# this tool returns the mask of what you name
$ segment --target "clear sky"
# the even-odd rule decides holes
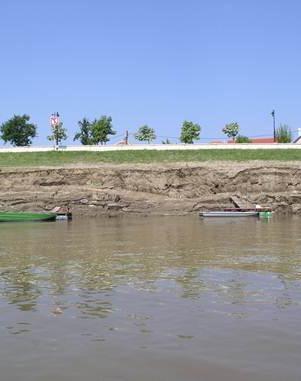
[[[242,134],[251,136],[272,134],[272,122],[271,111],[275,107],[277,121],[289,124],[294,130],[301,126],[300,98],[301,94],[301,0],[129,0],[0,0],[1,21],[0,26],[1,67],[0,123],[15,114],[27,113],[38,126],[39,135],[34,144],[45,144],[49,128],[49,115],[57,111],[61,114],[65,126],[72,138],[77,128],[77,121],[85,116],[92,119],[104,115],[112,115],[115,130],[121,135],[127,129],[132,132],[145,123],[154,128],[159,136],[178,137],[183,119],[191,120],[202,125],[202,138],[223,138],[221,131],[225,123],[236,121],[240,124]]]

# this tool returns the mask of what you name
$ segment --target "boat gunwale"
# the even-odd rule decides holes
[[[57,218],[55,213],[40,212],[42,213],[36,212],[14,212],[8,211],[6,212],[0,212],[0,222],[38,222],[49,221],[53,221]]]
[[[248,210],[250,211],[237,211],[231,210],[233,211],[227,210],[229,211],[224,210],[222,211],[214,211],[200,212],[199,215],[203,217],[255,217],[259,216],[260,212],[258,211],[252,210],[254,211]]]

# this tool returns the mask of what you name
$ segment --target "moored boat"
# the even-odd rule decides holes
[[[21,212],[0,212],[0,222],[30,222],[51,221],[55,221],[56,219],[56,214],[54,213],[43,213]]]
[[[227,211],[223,210],[225,211],[214,211],[200,212],[199,215],[203,217],[244,217],[259,216],[259,212],[257,211]]]
[[[258,206],[254,207],[256,208],[225,208],[221,210],[217,211],[207,211],[201,212],[198,214],[202,217],[247,217],[256,216],[260,217],[269,218],[272,216],[272,209],[270,208],[266,208]]]
[[[56,207],[52,209],[51,212],[56,214],[56,220],[72,220],[72,213],[70,208],[68,207]]]
[[[56,214],[56,220],[60,220],[67,221],[65,220],[69,221],[72,220],[72,213],[67,213],[65,214]]]

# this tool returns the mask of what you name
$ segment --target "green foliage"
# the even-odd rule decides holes
[[[92,124],[91,127],[91,132],[92,144],[96,144],[96,145],[100,143],[102,145],[109,141],[109,135],[114,135],[117,133],[113,130],[112,121],[112,117],[103,116],[99,119],[95,119]]]
[[[194,142],[194,140],[198,140],[200,138],[200,134],[201,128],[199,124],[194,123],[190,121],[186,121],[186,119],[183,123],[181,131],[180,141],[183,143],[188,144],[193,144]]]
[[[78,121],[78,124],[80,131],[76,133],[73,140],[80,140],[81,144],[86,145],[92,145],[93,143],[92,129],[92,125],[89,121],[88,119],[84,118],[82,120]]]
[[[149,143],[154,140],[156,139],[156,135],[154,129],[145,125],[141,127],[140,127],[135,135],[135,139],[139,141],[146,141]]]
[[[54,141],[57,147],[61,142],[67,139],[67,130],[63,127],[63,123],[61,121],[60,123],[52,127],[52,134],[46,138],[50,141]]]
[[[5,143],[9,142],[15,146],[27,146],[32,144],[32,138],[36,137],[36,132],[37,128],[35,124],[28,123],[31,117],[25,114],[21,116],[15,115],[10,119],[1,125],[0,130],[1,134],[0,137]]]
[[[241,135],[237,135],[236,140],[235,139],[236,143],[252,143],[252,140],[250,139],[246,136]]]
[[[167,138],[167,139],[162,141],[162,144],[171,144],[170,140]]]
[[[291,130],[289,126],[285,124],[280,124],[280,125],[276,130],[276,139],[278,143],[288,143],[292,142],[292,134]]]
[[[74,140],[79,140],[83,145],[104,144],[109,141],[109,135],[113,135],[117,133],[113,130],[112,121],[112,117],[103,116],[99,119],[95,119],[92,123],[86,118],[84,118],[80,121],[78,123],[80,130],[74,137]]]
[[[226,124],[224,128],[222,130],[223,133],[230,138],[234,138],[232,139],[235,140],[235,138],[238,134],[239,130],[239,124],[235,122],[227,124]]]

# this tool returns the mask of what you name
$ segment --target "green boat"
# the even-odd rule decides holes
[[[55,221],[56,219],[56,214],[54,213],[42,213],[20,212],[0,212],[0,222],[20,222],[51,221]]]

